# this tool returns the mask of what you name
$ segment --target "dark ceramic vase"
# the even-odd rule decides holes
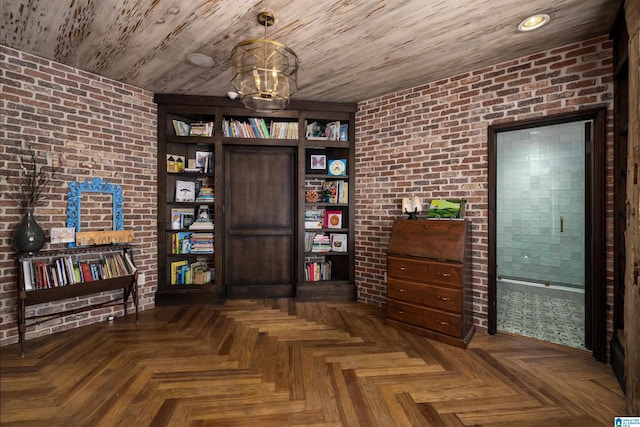
[[[17,252],[22,253],[30,253],[39,251],[45,245],[45,234],[43,230],[36,221],[33,212],[33,208],[28,208],[21,222],[15,230],[14,235],[13,245]]]

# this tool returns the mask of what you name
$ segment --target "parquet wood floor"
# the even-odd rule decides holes
[[[383,323],[384,310],[359,303],[300,303],[286,299],[263,301],[233,300],[222,306],[160,307],[141,314],[138,326],[132,316],[28,341],[26,357],[21,358],[17,344],[0,349],[0,425],[8,426],[348,426],[612,426],[615,415],[624,415],[624,398],[610,367],[594,360],[586,352],[507,335],[488,336],[478,332],[466,351],[388,327]]]

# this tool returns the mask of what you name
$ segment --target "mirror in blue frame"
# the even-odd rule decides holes
[[[67,196],[68,201],[67,206],[67,218],[66,227],[73,228],[79,233],[81,230],[81,206],[83,193],[102,193],[111,194],[112,198],[113,226],[113,230],[124,230],[124,223],[122,207],[123,201],[123,195],[122,188],[116,184],[111,184],[100,178],[93,178],[83,182],[74,181],[69,184]],[[70,247],[76,247],[75,242],[67,244]]]

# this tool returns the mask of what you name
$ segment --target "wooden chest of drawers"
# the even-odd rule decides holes
[[[400,219],[395,221],[388,249],[387,264],[387,324],[456,346],[466,348],[474,333],[472,306],[471,281],[471,229],[469,220],[408,220]]]

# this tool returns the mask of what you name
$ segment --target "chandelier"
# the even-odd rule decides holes
[[[297,73],[299,61],[294,51],[282,43],[267,39],[267,28],[276,22],[272,13],[262,11],[257,17],[258,22],[264,26],[264,38],[245,40],[236,45],[231,54],[232,76],[231,83],[240,96],[244,105],[250,109],[263,112],[282,110],[288,106],[290,97],[297,89]]]

